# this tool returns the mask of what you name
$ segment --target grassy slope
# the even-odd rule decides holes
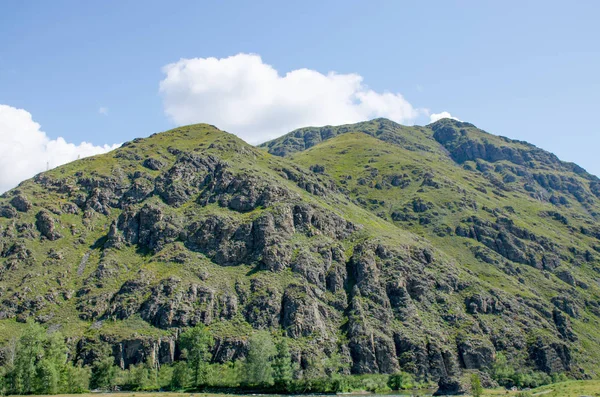
[[[553,219],[538,215],[544,211],[556,211],[556,207],[549,203],[537,200],[517,189],[503,196],[493,193],[493,186],[481,173],[467,170],[455,163],[430,136],[417,131],[410,135],[412,140],[420,139],[421,147],[430,150],[408,150],[362,133],[346,133],[325,141],[304,151],[290,155],[292,160],[305,166],[324,165],[325,171],[353,198],[366,200],[364,206],[389,221],[394,210],[412,206],[413,199],[434,203],[435,215],[429,224],[421,225],[418,221],[396,222],[398,227],[425,237],[436,246],[474,272],[492,288],[498,288],[518,296],[539,297],[547,300],[570,289],[567,285],[554,276],[527,266],[519,266],[525,283],[520,282],[518,277],[511,277],[498,268],[478,260],[474,257],[470,246],[480,244],[474,240],[458,237],[452,234],[438,232],[448,227],[453,230],[462,220],[474,215],[482,219],[493,220],[497,217],[484,209],[489,208],[502,210],[509,206],[515,209],[514,219],[516,224],[551,240],[564,247],[576,247],[582,251],[595,244],[592,238],[580,235],[574,240],[572,232]],[[581,339],[581,349],[587,352],[593,351],[596,357],[600,356],[600,336],[598,318],[589,314],[578,320],[574,320],[574,327]],[[376,188],[389,176],[407,174],[412,178],[424,172],[429,172],[440,185],[439,190],[413,182],[407,187]],[[570,225],[577,228],[586,224],[587,219],[578,215],[586,212],[575,201],[568,214]],[[579,267],[563,265],[583,280],[594,280],[598,277],[588,264]],[[600,296],[600,290],[596,283],[590,283],[590,288],[586,291],[579,289],[578,293],[595,300]],[[456,204],[461,200],[478,203],[477,208],[460,207]],[[600,363],[589,361],[586,366],[596,371],[600,370]],[[368,183],[360,184],[360,177],[367,179]],[[375,178],[371,177],[373,170],[377,170],[378,174]],[[487,187],[485,193],[475,188]],[[490,317],[490,326],[500,326],[504,324],[493,324]]]

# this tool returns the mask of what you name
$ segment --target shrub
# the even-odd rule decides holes
[[[474,397],[479,397],[481,396],[483,392],[483,388],[481,384],[481,380],[478,374],[474,373],[471,376],[471,392],[473,396]]]
[[[414,387],[415,383],[413,378],[411,374],[404,372],[399,372],[389,376],[388,385],[392,390],[401,390],[410,389]]]

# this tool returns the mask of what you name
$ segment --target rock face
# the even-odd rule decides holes
[[[113,350],[121,368],[127,368],[131,365],[141,364],[149,362],[151,366],[162,364],[167,364],[175,361],[175,341],[169,338],[164,340],[159,338],[158,340],[129,340],[121,341]]]
[[[466,390],[460,382],[459,378],[449,377],[442,377],[438,383],[438,390],[432,395],[438,396],[462,395],[466,393]]]
[[[333,358],[342,362],[342,372],[360,374],[410,372],[420,380],[439,382],[441,394],[461,393],[459,378],[463,370],[489,370],[500,352],[518,366],[554,373],[583,374],[594,359],[583,347],[600,341],[593,329],[600,319],[599,254],[600,183],[582,170],[529,145],[486,134],[469,124],[443,120],[427,127],[403,127],[385,119],[348,126],[302,129],[265,145],[272,154],[294,156],[291,160],[273,156],[209,125],[193,125],[127,143],[117,151],[44,173],[0,197],[0,322],[31,319],[63,331],[76,348],[74,357],[89,364],[108,348],[121,368],[149,361],[156,366],[179,359],[178,335],[187,327],[205,323],[216,338],[211,360],[222,363],[246,357],[248,335],[262,329],[291,339],[290,350],[301,371],[310,370],[313,363]],[[78,319],[77,328],[63,322],[68,315]]]

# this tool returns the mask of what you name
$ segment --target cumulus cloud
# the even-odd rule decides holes
[[[452,116],[449,112],[445,111],[444,111],[440,113],[434,113],[430,115],[430,123],[433,123],[444,118],[447,118],[459,121],[462,121],[456,117]]]
[[[226,58],[205,58],[183,59],[164,67],[165,78],[160,82],[160,92],[163,98],[165,113],[178,125],[204,122],[213,124],[222,129],[236,134],[250,143],[258,143],[281,135],[299,127],[351,123],[379,117],[385,117],[403,124],[412,124],[418,116],[428,114],[426,110],[415,108],[400,93],[378,92],[369,89],[363,82],[363,78],[357,74],[340,74],[333,72],[325,74],[309,69],[297,69],[282,75],[270,65],[263,62],[260,56],[251,54],[240,54]]]
[[[40,129],[40,125],[34,121],[31,114],[25,110],[0,104],[0,193],[14,187],[23,180],[34,176],[48,167],[52,168],[83,157],[104,153],[118,147],[120,145],[112,145],[96,146],[90,143],[84,142],[78,145],[66,142],[63,138],[51,139]]]

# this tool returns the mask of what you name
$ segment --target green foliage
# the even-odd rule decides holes
[[[168,365],[164,364],[166,365],[161,365],[157,372],[158,384],[159,389],[163,390],[164,389],[169,389],[171,385],[173,377],[173,365]]]
[[[106,346],[101,353],[99,358],[92,364],[90,384],[92,389],[110,390],[114,389],[117,384],[118,367],[115,366],[114,359]]]
[[[470,380],[471,386],[471,392],[473,396],[474,397],[479,397],[481,396],[483,392],[483,388],[481,384],[481,380],[478,374],[474,372],[471,376]]]
[[[241,361],[231,362],[232,361],[221,364],[216,363],[210,366],[209,377],[209,385],[212,387],[217,387],[234,388],[240,386],[240,379],[242,378],[243,364]]]
[[[89,367],[84,367],[73,365],[67,365],[65,374],[66,382],[66,387],[65,392],[69,394],[77,394],[87,392],[89,388],[90,383],[91,371]]]
[[[244,372],[246,384],[252,386],[270,386],[274,384],[272,360],[277,353],[276,347],[274,344],[271,335],[265,331],[260,331],[253,334],[248,341],[248,353],[246,358]]]
[[[180,361],[175,363],[173,367],[172,376],[170,386],[171,390],[185,390],[190,387],[192,378],[192,374],[189,366],[184,362]]]
[[[189,329],[181,335],[180,344],[182,348],[182,353],[186,360],[191,371],[192,379],[192,386],[197,387],[206,384],[209,366],[210,351],[214,343],[213,337],[203,324],[198,325]]]
[[[360,377],[361,381],[362,390],[364,390],[375,393],[382,393],[390,391],[388,384],[388,376],[386,375],[372,374],[374,375]]]
[[[277,353],[273,362],[273,374],[275,385],[281,388],[287,388],[293,379],[293,374],[291,356],[288,345],[287,340],[283,338],[276,344]]]
[[[3,369],[3,379],[0,390],[10,394],[41,394],[78,393],[87,391],[89,383],[89,370],[78,367],[67,361],[67,349],[63,337],[59,332],[48,335],[43,327],[30,321],[14,346],[12,358]]]
[[[551,375],[538,371],[533,371],[529,368],[525,367],[515,367],[509,362],[504,354],[501,352],[497,354],[496,359],[492,367],[491,372],[492,377],[501,385],[508,387],[515,386],[519,388],[533,388],[549,384],[558,381],[562,381],[566,379],[566,374],[555,374]]]
[[[389,376],[388,385],[392,390],[401,390],[410,389],[415,386],[415,382],[413,377],[411,374],[404,372],[398,372]]]
[[[159,370],[153,366],[149,363],[134,365],[130,366],[128,370],[123,372],[121,378],[118,382],[125,390],[148,391],[160,389],[161,385],[159,383]]]

